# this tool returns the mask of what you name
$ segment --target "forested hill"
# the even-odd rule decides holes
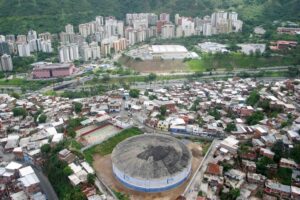
[[[153,12],[157,13],[164,12],[168,12],[172,14],[178,13],[187,16],[203,16],[209,14],[217,9],[232,10],[236,11],[240,14],[240,18],[250,24],[259,24],[274,20],[296,20],[300,21],[300,0],[0,0],[0,34],[15,33],[24,33],[30,28],[40,31],[60,32],[65,24],[70,23],[76,25],[91,20],[97,15],[105,15],[103,16],[113,15],[120,19],[124,19],[125,13],[136,12]]]

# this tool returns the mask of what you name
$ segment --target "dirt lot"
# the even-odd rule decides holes
[[[185,72],[189,71],[189,69],[187,65],[180,60],[161,60],[141,61],[135,61],[135,60],[124,57],[119,60],[122,64],[139,72],[144,73],[158,73]]]
[[[188,146],[191,151],[193,155],[192,166],[192,174],[188,180],[183,184],[179,187],[165,192],[155,193],[147,193],[137,192],[129,189],[125,187],[120,183],[116,180],[113,174],[112,169],[111,155],[107,155],[103,157],[99,155],[94,156],[94,160],[93,166],[96,171],[97,175],[101,177],[105,182],[108,185],[115,190],[129,195],[131,200],[173,200],[177,198],[181,194],[182,194],[191,178],[195,172],[201,161],[203,157],[201,155],[202,147],[198,144],[193,143],[189,143]]]

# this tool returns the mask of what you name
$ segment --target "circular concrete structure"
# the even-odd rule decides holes
[[[191,165],[192,155],[188,148],[180,141],[173,137],[159,134],[147,134],[132,137],[118,144],[112,152],[112,162],[113,172],[117,179],[125,186],[131,189],[144,192],[160,192],[174,188],[182,184],[189,176],[191,172]]]

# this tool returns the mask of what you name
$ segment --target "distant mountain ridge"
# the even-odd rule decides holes
[[[0,34],[16,33],[26,33],[28,29],[32,28],[38,31],[43,31],[58,32],[62,31],[65,24],[70,23],[77,25],[92,20],[95,16],[100,15],[106,16],[113,15],[120,19],[124,18],[126,13],[139,12],[154,12],[156,13],[167,12],[173,15],[176,13],[186,16],[198,16],[202,17],[210,14],[217,9],[230,10],[238,12],[242,20],[251,25],[258,24],[274,20],[292,20],[300,22],[300,0],[150,0],[62,0],[0,0]]]

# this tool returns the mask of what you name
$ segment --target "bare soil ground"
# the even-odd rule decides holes
[[[192,164],[192,173],[187,181],[183,184],[177,188],[165,192],[155,193],[146,193],[134,191],[125,187],[115,178],[113,174],[112,169],[111,155],[102,156],[98,155],[94,155],[94,161],[93,166],[96,171],[97,175],[109,186],[116,191],[121,192],[125,194],[128,194],[131,200],[173,200],[183,193],[191,178],[194,174],[202,159],[203,159],[202,154],[202,149],[200,145],[193,143],[189,143],[188,146],[191,151],[193,155]]]
[[[126,57],[122,57],[119,61],[124,65],[135,70],[136,71],[143,73],[158,73],[185,72],[189,71],[189,67],[184,63],[180,60],[158,60],[140,61],[136,61],[132,59],[130,59]]]

